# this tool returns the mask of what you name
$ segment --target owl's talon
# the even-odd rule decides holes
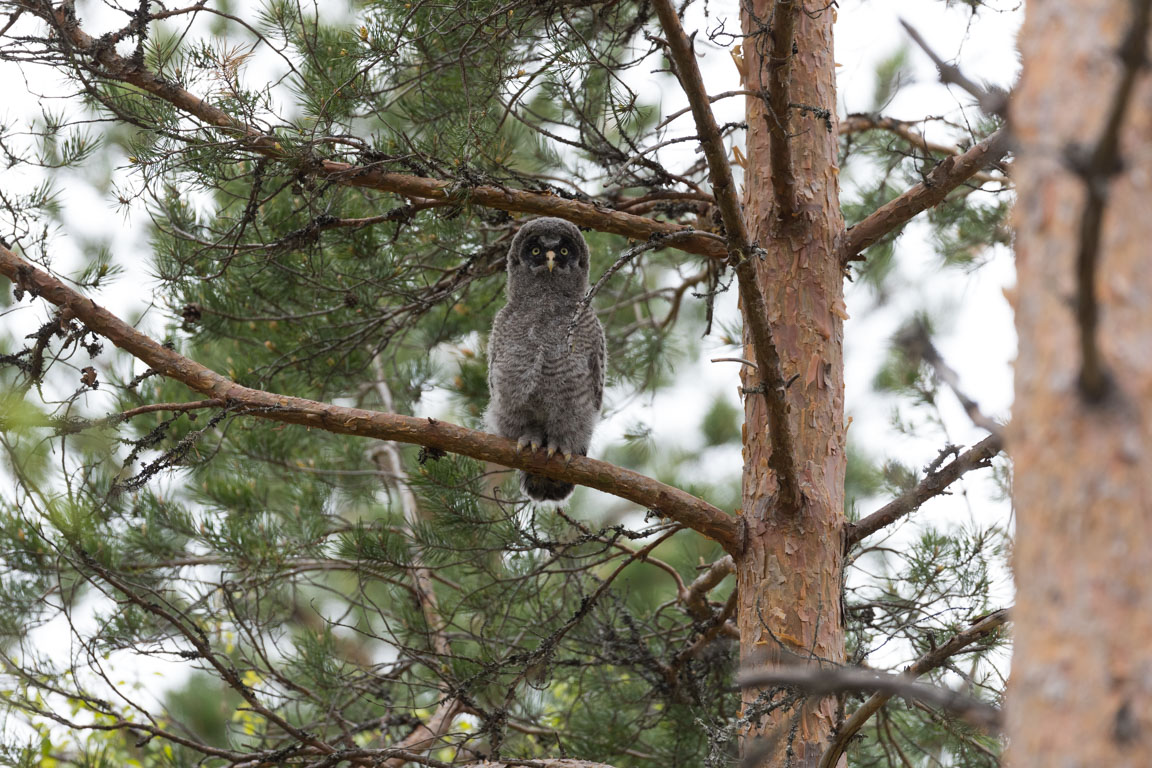
[[[547,458],[550,459],[555,455],[558,449],[554,446],[549,446],[546,452]]]
[[[516,451],[518,454],[524,452],[528,447],[529,443],[528,439],[524,438],[520,438],[517,442],[516,447]]]
[[[562,456],[564,460],[564,466],[567,467],[569,466],[574,457],[574,454],[570,452],[562,452]]]
[[[531,444],[531,450],[534,454],[539,451],[541,446],[538,442],[532,440]]]

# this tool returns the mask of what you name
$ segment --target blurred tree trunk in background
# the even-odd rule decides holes
[[[1144,63],[1149,2],[1048,2],[1029,3],[1022,39],[1024,74],[1012,107],[1020,157],[1014,172],[1020,196],[1016,207],[1019,353],[1011,440],[1018,520],[1015,559],[1018,599],[1015,611],[1017,651],[1013,663],[1008,720],[1012,766],[1152,766],[1152,449],[1152,274],[1148,260],[1152,231],[1148,194],[1152,178],[1152,92]]]

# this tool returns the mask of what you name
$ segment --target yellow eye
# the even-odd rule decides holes
[[[562,248],[561,247],[560,252],[563,255],[567,255],[568,253],[568,249],[566,248]]]
[[[539,255],[540,253],[540,249],[538,248],[533,248],[531,252],[532,255]]]

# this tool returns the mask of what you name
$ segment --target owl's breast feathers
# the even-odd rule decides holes
[[[595,342],[603,339],[601,326],[590,308],[583,309],[569,340],[568,325],[576,306],[527,307],[510,304],[498,313],[491,344],[493,359],[489,362],[499,381],[498,389],[507,405],[517,404],[530,407],[563,398],[569,398],[583,391],[596,391],[600,384],[599,380],[593,382],[593,389],[586,386],[591,380],[603,377],[595,360],[598,351]]]

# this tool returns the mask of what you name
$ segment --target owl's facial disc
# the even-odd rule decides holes
[[[560,236],[552,237],[544,236],[535,239],[528,250],[527,263],[535,269],[545,266],[551,275],[558,266],[562,272],[566,270],[572,265],[576,251],[567,238]]]

